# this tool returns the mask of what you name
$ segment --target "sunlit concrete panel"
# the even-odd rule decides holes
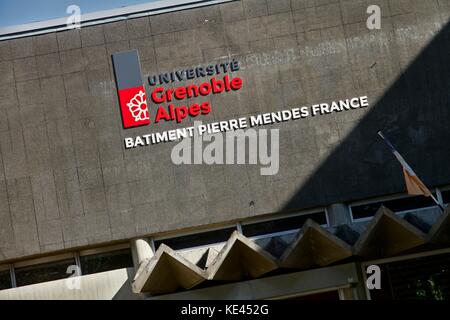
[[[312,220],[307,220],[307,221],[302,228],[297,238],[285,252],[280,259],[282,267],[304,269],[319,266],[325,266],[346,258],[352,255],[351,247],[345,242],[329,232]]]
[[[212,265],[207,269],[208,279],[215,280],[227,280],[234,281],[243,279],[247,277],[256,278],[261,276],[277,268],[278,266],[276,260],[273,256],[249,239],[235,231],[230,238],[225,246],[218,255]]]
[[[162,244],[158,249],[152,259],[142,264],[139,268],[133,280],[133,291],[137,293],[142,292],[152,294],[158,294],[174,292],[181,288],[190,289],[202,282],[206,279],[204,271],[192,263],[182,257],[166,245]]]
[[[117,299],[122,300],[135,299],[139,299],[138,295],[132,293],[131,288],[131,278],[134,272],[133,268],[124,268],[111,271],[76,277],[35,284],[26,286],[3,290],[0,290],[0,300],[108,300]]]

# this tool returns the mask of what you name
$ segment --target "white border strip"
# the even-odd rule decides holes
[[[198,7],[228,2],[236,0],[161,0],[158,1],[136,5],[84,14],[81,17],[81,27],[128,19],[153,15],[168,12]],[[10,39],[59,31],[71,29],[67,25],[67,17],[65,17],[37,22],[0,28],[0,40]]]

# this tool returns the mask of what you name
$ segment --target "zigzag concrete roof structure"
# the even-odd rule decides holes
[[[213,284],[259,278],[274,272],[285,273],[295,270],[305,270],[329,266],[347,262],[390,257],[407,252],[419,251],[425,245],[437,247],[449,244],[450,224],[450,208],[446,209],[435,222],[426,234],[415,225],[424,223],[419,215],[414,215],[415,219],[409,218],[413,223],[397,215],[385,207],[380,207],[373,219],[365,225],[363,232],[359,234],[357,241],[352,245],[352,240],[346,237],[349,231],[359,233],[352,228],[352,224],[346,226],[348,232],[338,232],[343,229],[324,228],[311,220],[307,220],[294,239],[279,258],[275,258],[271,249],[274,243],[269,243],[265,249],[250,239],[235,231],[214,259],[203,269],[163,244],[158,249],[151,259],[142,263],[136,274],[133,287],[136,293],[163,294],[173,293],[182,290],[194,289],[204,282],[209,282]],[[272,241],[281,241],[273,237]]]

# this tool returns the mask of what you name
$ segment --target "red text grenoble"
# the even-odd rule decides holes
[[[227,75],[220,80],[213,78],[209,82],[204,82],[198,85],[194,84],[175,88],[165,89],[161,87],[158,87],[153,90],[151,94],[151,100],[156,104],[170,103],[168,104],[167,109],[163,106],[159,106],[156,115],[154,123],[159,123],[161,120],[170,121],[174,120],[178,123],[182,122],[187,116],[196,117],[200,115],[205,115],[211,112],[212,107],[210,102],[206,101],[199,103],[193,103],[189,105],[175,105],[175,102],[186,99],[200,97],[205,97],[211,94],[220,94],[225,92],[241,90],[243,84],[242,79],[238,77],[232,78]]]

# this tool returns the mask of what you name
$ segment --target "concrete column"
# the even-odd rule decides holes
[[[362,274],[361,264],[358,262],[354,263],[356,274],[357,275],[347,278],[347,281],[350,286],[349,288],[345,288],[339,289],[339,294],[340,300],[367,300],[367,297],[365,288],[366,284],[365,283],[365,279]]]
[[[348,288],[339,289],[339,299],[342,300],[355,300],[354,292],[352,287]]]
[[[133,260],[134,266],[136,270],[138,269],[141,263],[152,258],[154,254],[154,251],[152,247],[151,240],[147,239],[140,238],[131,240],[131,244]]]
[[[357,272],[357,278],[358,276],[357,282],[354,287],[354,297],[355,295],[357,300],[368,300],[368,297],[366,289],[366,278],[363,273],[364,273],[364,271],[362,267],[360,262],[356,262],[355,264]]]
[[[335,227],[344,224],[350,224],[351,222],[351,217],[350,212],[347,205],[340,203],[336,203],[338,204],[333,204],[328,207],[327,210],[328,215],[329,223],[331,227]]]

